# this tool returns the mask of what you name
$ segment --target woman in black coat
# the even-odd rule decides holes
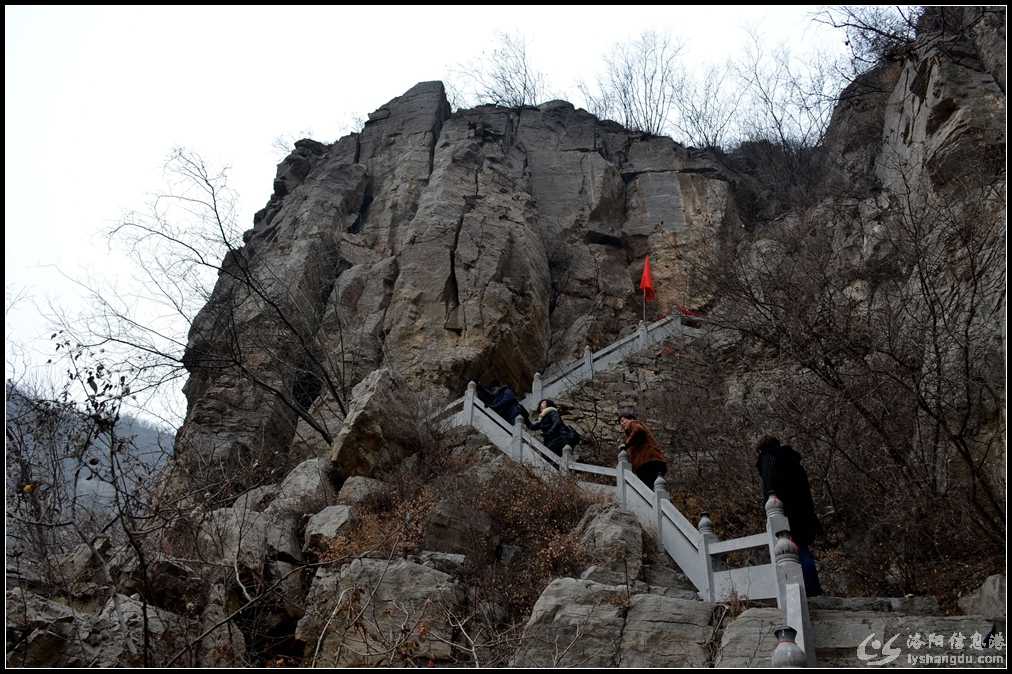
[[[553,400],[545,399],[539,402],[537,410],[538,414],[536,422],[528,425],[531,430],[541,431],[544,445],[555,454],[561,456],[563,448],[566,444],[574,445],[573,433],[563,422]]]

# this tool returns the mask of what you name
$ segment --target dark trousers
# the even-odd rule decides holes
[[[650,461],[633,470],[634,474],[648,487],[652,489],[657,478],[662,475],[666,474],[667,468],[665,463],[660,461]]]
[[[799,544],[799,561],[802,569],[806,593],[808,597],[818,596],[823,594],[817,571],[815,559],[808,546]]]

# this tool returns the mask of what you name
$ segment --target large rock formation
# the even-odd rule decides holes
[[[226,458],[274,451],[300,458],[326,455],[349,411],[352,387],[377,367],[389,367],[417,389],[433,386],[446,397],[462,390],[469,379],[497,377],[525,391],[535,370],[611,340],[634,325],[640,309],[636,287],[644,255],[651,254],[663,311],[707,290],[690,279],[685,257],[716,244],[720,229],[736,219],[724,168],[665,139],[630,132],[558,100],[518,112],[489,105],[451,114],[441,82],[420,83],[372,114],[362,131],[329,145],[305,140],[279,166],[273,195],[244,237],[245,247],[230,254],[211,300],[193,324],[186,355],[189,411],[177,441],[179,456]]]
[[[332,538],[393,526],[377,512],[402,498],[396,476],[423,470],[436,453],[422,451],[431,410],[462,392],[468,379],[500,379],[525,392],[535,371],[612,341],[640,319],[638,283],[643,257],[650,254],[662,314],[677,304],[722,306],[689,264],[741,235],[742,176],[709,155],[602,121],[562,100],[518,110],[487,106],[451,113],[441,82],[423,82],[373,112],[361,131],[328,144],[302,139],[278,168],[272,195],[237,248],[227,255],[213,295],[192,326],[184,361],[190,373],[187,417],[177,437],[177,470],[165,501],[192,515],[196,546],[150,555],[145,566],[118,561],[107,575],[88,545],[57,561],[69,584],[66,598],[38,583],[8,593],[9,663],[17,665],[143,665],[143,612],[149,611],[152,664],[231,665],[284,654],[312,666],[456,664],[468,659],[467,616],[495,616],[500,607],[472,604],[464,583],[482,561],[509,564],[531,551],[501,541],[490,517],[476,508],[472,490],[435,494],[431,508],[402,513],[417,550],[376,558],[349,544],[347,558],[329,559]],[[932,198],[956,194],[969,168],[995,172],[1005,149],[1005,43],[1003,19],[981,7],[926,16],[964,28],[914,44],[853,83],[836,112],[820,155],[824,189],[806,213],[770,209],[800,240],[805,219],[835,223],[827,242],[849,283],[826,307],[850,300],[872,307],[874,291],[892,271],[888,192],[912,184]],[[767,665],[781,610],[751,607],[732,621],[724,608],[695,600],[696,590],[666,559],[656,559],[634,516],[610,504],[592,508],[573,534],[589,565],[547,585],[531,612],[512,662],[518,666],[642,666]],[[995,577],[960,604],[971,616],[941,617],[933,599],[823,598],[811,601],[819,664],[860,664],[859,648],[869,636],[906,632],[986,635],[1004,621],[1004,577]],[[628,405],[659,412],[678,381],[700,374],[670,345],[638,356],[563,397],[599,463],[614,464],[615,411]],[[795,367],[776,360],[710,387],[721,402],[717,424],[775,391],[773,373],[788,385],[802,380]],[[751,221],[755,235],[728,255],[773,268],[791,259],[790,241],[772,239]],[[502,457],[495,449],[455,477],[471,488],[494,489]],[[675,448],[687,432],[654,413],[661,442]],[[700,398],[690,397],[678,411],[677,424],[704,427],[692,414]],[[707,440],[692,448],[696,470],[720,450]],[[758,502],[736,483],[749,505],[721,515],[746,521]]]

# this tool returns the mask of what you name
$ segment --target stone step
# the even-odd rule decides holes
[[[931,664],[918,658],[949,658],[987,656],[992,662],[973,660],[974,665],[997,664],[995,658],[1000,657],[1004,663],[1005,649],[990,648],[974,649],[971,644],[976,634],[986,646],[989,635],[999,633],[1004,637],[1004,621],[997,622],[981,616],[942,616],[914,615],[886,610],[848,610],[812,609],[810,614],[813,626],[817,665],[821,667],[910,666]],[[776,642],[773,630],[784,621],[783,612],[774,608],[752,608],[745,611],[725,628],[715,665],[719,667],[769,667]],[[943,640],[928,644],[929,635]],[[937,661],[933,664],[959,664],[954,658],[950,663]],[[963,637],[962,645],[952,638],[959,635]]]
[[[820,596],[809,598],[808,603],[810,609],[845,611],[869,611],[901,613],[911,615],[938,615],[942,613],[941,609],[936,598],[921,596],[895,597],[847,597]]]

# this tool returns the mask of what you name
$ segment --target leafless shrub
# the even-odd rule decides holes
[[[605,71],[593,89],[581,82],[580,88],[590,112],[602,118],[617,121],[627,128],[658,136],[666,132],[674,101],[681,93],[683,75],[677,59],[683,46],[669,36],[648,30],[633,42],[617,44],[605,59]]]
[[[544,97],[546,88],[544,75],[536,69],[528,54],[526,38],[521,34],[511,34],[503,32],[499,34],[496,47],[475,65],[464,68],[461,74],[469,83],[473,92],[473,97],[480,103],[496,105],[517,110],[536,105]]]

